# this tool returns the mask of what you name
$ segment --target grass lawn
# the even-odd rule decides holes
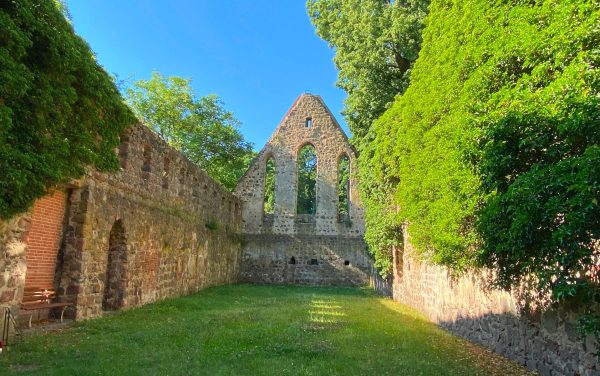
[[[409,308],[379,296],[366,289],[236,285],[210,288],[191,296],[167,300],[114,314],[100,319],[78,322],[72,327],[59,332],[27,336],[0,357],[0,374],[67,375],[352,375],[528,375],[521,367],[440,329]]]

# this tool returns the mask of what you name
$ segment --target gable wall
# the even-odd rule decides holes
[[[243,251],[241,270],[241,279],[248,282],[269,283],[330,284],[357,285],[368,283],[368,271],[371,264],[363,238],[365,227],[364,214],[353,172],[356,168],[356,155],[338,124],[320,97],[304,93],[298,98],[236,187],[235,194],[243,200],[242,227],[246,244]],[[296,215],[297,179],[297,157],[300,149],[307,144],[314,145],[317,156],[317,206],[315,215]],[[349,156],[351,173],[350,188],[349,222],[338,220],[338,193],[337,188],[339,159],[345,155]],[[274,212],[272,216],[263,214],[266,166],[269,156],[274,158],[276,179]],[[306,118],[312,118],[312,127],[306,128]],[[297,264],[289,264],[293,256]],[[316,258],[318,265],[310,264]]]

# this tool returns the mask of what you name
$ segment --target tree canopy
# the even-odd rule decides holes
[[[231,190],[245,171],[254,155],[251,144],[245,141],[238,128],[240,123],[230,112],[225,109],[220,99],[215,94],[198,98],[194,95],[190,80],[179,77],[163,77],[159,72],[154,72],[149,80],[141,80],[126,90],[128,103],[143,123],[157,132],[159,136],[203,169],[212,177]]]
[[[64,8],[59,9],[55,1],[9,0],[0,2],[0,103],[0,218],[7,218],[28,208],[35,199],[45,194],[48,189],[83,174],[85,166],[91,165],[103,170],[117,169],[118,165],[114,150],[119,141],[120,132],[135,120],[131,112],[124,103],[110,76],[98,65],[88,45],[75,34],[72,27],[63,15]]]
[[[373,134],[369,132],[373,122],[380,117],[393,102],[396,96],[403,93],[409,85],[412,67],[418,56],[422,41],[421,35],[430,0],[391,1],[387,0],[307,0],[308,13],[318,35],[327,42],[335,51],[334,61],[338,71],[337,85],[347,93],[343,114],[352,134],[351,142],[355,145],[360,153],[371,153],[369,145],[373,140]],[[375,257],[375,263],[384,273],[391,268],[391,247],[400,243],[400,228],[396,219],[393,199],[378,187],[386,177],[372,181],[368,170],[364,169],[361,187],[361,196],[366,208],[372,208],[366,211],[367,230],[365,237]]]
[[[308,0],[307,5],[308,13],[318,35],[329,43],[330,47],[335,49],[334,61],[339,72],[337,85],[349,94],[345,102],[344,115],[353,136],[353,142],[357,147],[366,142],[365,137],[373,121],[381,115],[397,94],[402,93],[408,85],[411,67],[417,58],[421,43],[421,32],[429,1],[425,0],[392,1],[386,0]]]

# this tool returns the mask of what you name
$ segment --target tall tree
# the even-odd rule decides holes
[[[408,84],[411,68],[418,55],[421,44],[421,33],[428,6],[429,0],[392,1],[388,0],[308,0],[307,10],[318,35],[327,42],[335,51],[334,61],[339,71],[338,86],[349,94],[345,102],[344,114],[353,136],[353,143],[360,148],[373,121],[381,115],[396,96],[404,91]]]
[[[178,77],[163,77],[159,72],[153,72],[150,80],[141,80],[126,90],[128,103],[140,119],[149,127],[156,131],[161,138],[180,151],[200,167],[206,170],[208,174],[231,190],[246,169],[254,155],[251,143],[245,141],[239,130],[239,122],[232,113],[226,110],[218,97],[213,95],[196,98],[190,85],[191,80]]]
[[[72,26],[65,18],[66,9],[62,3],[50,0],[6,0],[0,3],[0,218],[7,218],[28,208],[35,199],[45,194],[48,188],[82,175],[85,166],[92,165],[102,170],[116,169],[118,165],[113,148],[118,144],[120,132],[136,120],[123,101],[111,78],[97,63],[88,45],[74,33]]]

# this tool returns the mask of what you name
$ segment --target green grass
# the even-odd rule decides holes
[[[99,319],[80,322],[63,331],[28,336],[0,357],[0,374],[65,375],[378,375],[519,375],[528,374],[522,368],[481,348],[441,330],[407,307],[375,295],[366,289],[236,285],[211,288],[187,297],[166,300]]]

